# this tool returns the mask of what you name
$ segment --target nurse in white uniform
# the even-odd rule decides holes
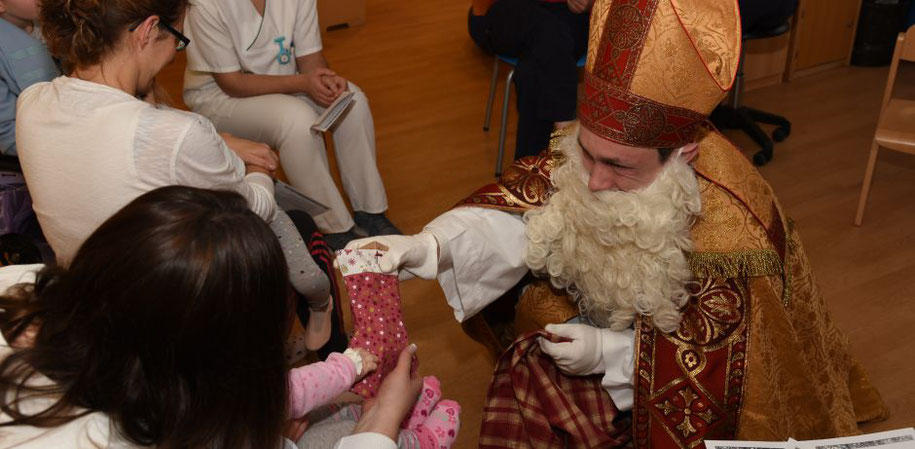
[[[197,0],[188,10],[184,29],[194,43],[188,49],[188,69],[185,76],[184,101],[195,111],[209,118],[219,131],[266,143],[278,149],[283,168],[293,186],[329,207],[330,211],[316,218],[319,229],[326,233],[331,246],[339,248],[358,234],[377,235],[400,232],[383,215],[388,206],[384,187],[377,168],[373,121],[366,96],[360,89],[329,69],[323,54],[315,0]],[[336,155],[344,189],[356,214],[351,216],[331,177],[323,137],[310,129],[323,110],[345,90],[354,91],[355,102],[333,131]]]

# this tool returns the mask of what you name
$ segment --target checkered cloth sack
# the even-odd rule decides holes
[[[615,448],[625,446],[631,439],[631,422],[629,413],[621,414],[601,386],[601,375],[571,376],[561,372],[550,357],[541,351],[536,339],[542,336],[556,343],[565,340],[544,331],[536,331],[520,337],[499,359],[485,402],[479,444],[479,448],[520,448],[541,449],[564,448]]]

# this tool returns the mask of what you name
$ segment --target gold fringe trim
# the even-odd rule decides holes
[[[697,278],[731,278],[783,275],[783,267],[776,251],[765,249],[763,250],[753,250],[726,252],[695,252],[687,254],[687,259],[691,269]]]

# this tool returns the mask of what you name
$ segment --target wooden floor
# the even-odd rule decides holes
[[[915,156],[882,152],[863,227],[851,226],[887,72],[887,68],[844,68],[748,93],[744,103],[788,116],[793,122],[792,137],[777,146],[775,159],[761,170],[798,226],[815,270],[838,326],[847,333],[853,353],[860,359],[893,411],[890,420],[865,427],[869,431],[915,425],[915,263]],[[367,24],[356,28],[331,31],[325,37],[325,53],[333,68],[366,90],[374,113],[379,162],[390,202],[389,217],[407,233],[419,232],[422,226],[479,186],[492,181],[498,135],[498,112],[491,132],[481,130],[493,59],[474,47],[466,32],[467,1],[368,0]],[[475,448],[482,404],[493,365],[484,349],[462,333],[436,282],[411,280],[402,286],[407,329],[419,348],[420,372],[439,376],[446,396],[458,400],[463,408],[463,426],[456,448]],[[909,85],[901,93],[915,98],[915,70],[906,66],[897,83]],[[178,76],[164,82],[171,92],[180,92]],[[744,136],[728,133],[742,147],[753,148]],[[514,130],[511,126],[507,145],[511,154]]]

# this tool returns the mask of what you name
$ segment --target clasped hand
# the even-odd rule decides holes
[[[305,93],[320,105],[326,107],[330,105],[340,94],[346,90],[348,83],[346,79],[338,75],[329,68],[322,67],[318,67],[305,74]]]

